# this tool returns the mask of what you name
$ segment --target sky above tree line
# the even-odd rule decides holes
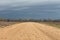
[[[51,19],[55,18],[53,19],[57,18],[60,18],[60,0],[0,0],[0,17],[13,18],[53,18]]]

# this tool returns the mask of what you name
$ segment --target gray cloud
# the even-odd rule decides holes
[[[43,1],[38,0],[36,3],[36,0],[35,1],[35,2],[31,0],[32,1],[27,2],[29,1],[23,0],[25,1],[18,1],[14,2],[16,1],[9,3],[9,5],[4,5],[0,6],[0,15],[1,17],[12,18],[21,18],[19,17],[24,18],[24,17],[28,18],[26,17],[30,18],[28,17],[35,18],[54,18],[52,19],[56,18],[60,18],[60,2],[59,4],[58,0],[57,1],[55,0],[56,1],[51,0],[47,1],[49,0]],[[39,2],[38,3],[38,1],[39,1]],[[41,2],[43,3],[40,3]],[[55,3],[54,4],[54,2],[55,2]]]
[[[26,3],[27,1],[28,4],[35,3],[46,1],[48,0],[0,0],[0,5],[6,5],[16,3],[22,4],[20,3]]]
[[[25,9],[25,8],[28,8],[27,6],[31,6],[31,5],[43,5],[43,4],[48,4],[48,3],[51,3],[51,2],[54,3],[55,2],[55,3],[59,3],[60,1],[59,0],[0,0],[0,11],[5,10],[5,9],[10,9],[12,7],[13,8],[13,7],[20,7],[19,9],[18,8],[16,10],[19,10],[19,9]],[[23,7],[21,8],[21,7]],[[15,10],[15,9],[14,10]]]
[[[52,2],[56,2],[54,3],[59,2],[60,2],[59,0],[0,0],[0,6],[4,6],[8,5],[13,6],[11,5],[16,6],[21,5],[19,6],[26,5],[32,5],[40,3],[41,4],[46,4],[43,2],[48,2],[46,3]]]

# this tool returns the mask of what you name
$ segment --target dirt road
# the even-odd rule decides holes
[[[26,23],[21,23],[13,25],[3,28],[0,29],[0,40],[60,40],[60,29],[55,28],[47,25],[33,22],[24,22]]]

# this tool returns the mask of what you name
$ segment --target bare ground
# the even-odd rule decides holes
[[[26,22],[22,23],[16,24],[3,28],[0,28],[0,40],[60,40],[60,29],[50,26],[43,24],[32,22]]]
[[[0,21],[0,28],[1,28],[11,25],[19,23],[17,22],[10,22]]]

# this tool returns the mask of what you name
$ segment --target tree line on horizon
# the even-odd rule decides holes
[[[60,19],[54,19],[56,20],[48,19],[0,19],[0,21],[12,22],[60,22]]]

